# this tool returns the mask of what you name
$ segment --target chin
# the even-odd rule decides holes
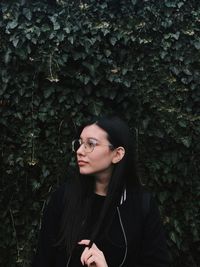
[[[80,168],[79,171],[81,175],[93,175],[94,173],[92,171],[86,170]]]
[[[88,175],[92,174],[90,171],[82,169],[83,168],[79,168],[79,171],[81,175]]]

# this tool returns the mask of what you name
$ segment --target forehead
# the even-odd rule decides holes
[[[91,124],[93,125],[86,126],[82,131],[80,137],[83,139],[92,138],[96,138],[94,139],[100,140],[107,139],[107,135],[106,131],[105,131],[95,124]]]

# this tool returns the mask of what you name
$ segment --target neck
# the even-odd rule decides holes
[[[102,176],[100,180],[100,178],[96,178],[95,187],[94,192],[99,195],[106,196],[107,194],[108,187],[109,183],[109,179],[107,178],[102,178]]]

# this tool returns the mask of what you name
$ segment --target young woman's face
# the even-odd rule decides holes
[[[114,150],[111,149],[110,144],[107,138],[107,133],[102,129],[98,125],[93,124],[84,128],[80,136],[81,144],[77,151],[77,160],[79,168],[81,174],[88,175],[94,175],[98,178],[110,178],[113,168]],[[87,147],[89,149],[89,153],[88,151]]]

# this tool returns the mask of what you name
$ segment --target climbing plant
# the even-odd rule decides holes
[[[199,215],[200,205],[200,183],[199,179],[200,167],[200,147],[199,143],[200,123],[200,8],[197,1],[177,0],[138,1],[134,0],[74,1],[62,0],[40,1],[16,0],[11,2],[1,0],[0,7],[0,128],[1,171],[0,190],[0,215],[2,223],[0,225],[0,265],[5,266],[29,266],[35,250],[42,212],[46,201],[53,191],[71,175],[70,169],[75,164],[71,151],[71,142],[76,132],[76,127],[93,115],[116,113],[128,122],[135,136],[141,180],[154,192],[159,205],[164,225],[173,266],[198,267],[200,251],[200,219]]]

